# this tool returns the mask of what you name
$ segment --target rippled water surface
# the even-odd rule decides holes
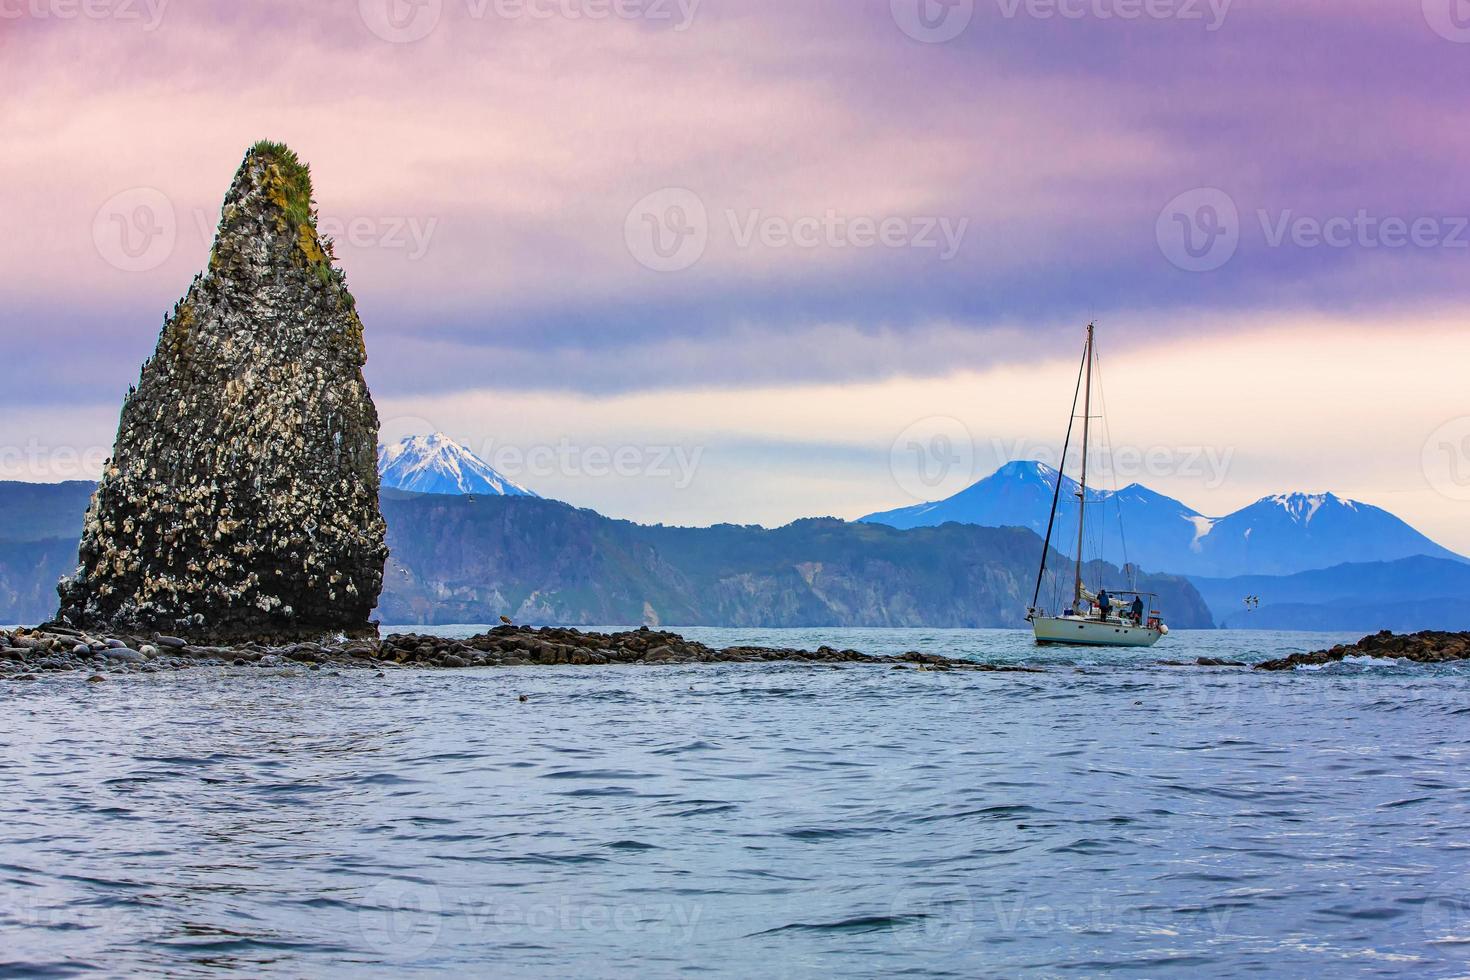
[[[1047,666],[1045,675],[940,673],[857,666],[564,667],[456,672],[317,673],[225,668],[84,682],[80,675],[0,684],[0,972],[166,976],[412,976],[450,968],[473,976],[732,975],[746,976],[1466,975],[1470,964],[1470,671],[1364,662],[1284,675],[1146,666],[1154,660],[1218,656],[1257,660],[1345,639],[1297,634],[1179,633],[1148,653],[1039,651],[1018,631],[687,631],[703,641],[926,651]]]

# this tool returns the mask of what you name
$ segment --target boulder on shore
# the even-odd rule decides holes
[[[1286,671],[1302,666],[1315,666],[1341,661],[1349,657],[1370,657],[1388,659],[1401,659],[1428,664],[1470,660],[1470,632],[1455,633],[1436,631],[1426,631],[1408,635],[1398,635],[1386,630],[1352,644],[1336,646],[1329,650],[1300,654],[1259,664],[1256,669],[1270,671]]]
[[[309,170],[282,144],[259,143],[246,154],[227,196],[207,269],[167,317],[155,353],[124,400],[116,443],[86,517],[76,574],[60,584],[59,624],[84,629],[166,633],[198,641],[371,632],[369,617],[379,598],[386,553],[376,470],[377,414],[361,370],[366,360],[362,325],[329,241],[318,237]]]

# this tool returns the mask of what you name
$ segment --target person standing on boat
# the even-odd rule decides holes
[[[1111,600],[1109,595],[1104,588],[1100,592],[1097,598],[1097,602],[1099,607],[1099,620],[1106,621],[1109,615],[1110,604]]]
[[[1132,605],[1132,615],[1135,625],[1142,626],[1145,607],[1145,605],[1141,596],[1137,596]]]

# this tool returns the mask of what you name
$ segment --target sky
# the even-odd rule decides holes
[[[1470,554],[1470,346],[1465,289],[1470,262],[1470,6],[1459,0],[300,0],[0,0],[0,219],[1,479],[95,478],[109,450],[121,397],[156,342],[163,317],[204,267],[223,195],[246,147],[262,137],[286,142],[313,166],[321,228],[332,235],[368,331],[368,376],[388,438],[441,429],[539,493],[642,522],[778,524],[813,514],[849,517],[949,495],[1011,458],[1053,458],[1065,427],[1085,325],[1096,319],[1115,483],[1141,482],[1218,515],[1272,493],[1330,491],[1388,508],[1448,546]]]

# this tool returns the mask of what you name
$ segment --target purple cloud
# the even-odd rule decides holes
[[[151,346],[161,317],[204,263],[221,194],[243,148],[259,136],[288,140],[315,166],[320,204],[369,325],[374,386],[388,394],[492,385],[602,391],[685,384],[792,382],[931,372],[993,358],[999,331],[1029,331],[1042,348],[1094,313],[1131,325],[1136,344],[1196,331],[1200,311],[1231,311],[1244,322],[1281,313],[1396,313],[1457,303],[1470,239],[1458,223],[1470,210],[1461,175],[1468,131],[1461,92],[1470,53],[1416,4],[1083,0],[975,0],[958,32],[904,2],[631,2],[513,2],[158,4],[139,17],[32,15],[4,21],[9,131],[24,134],[0,165],[10,193],[0,334],[23,355],[42,393],[15,397],[113,400]],[[699,227],[664,223],[691,210],[636,213],[671,188],[694,195]],[[656,272],[637,234],[665,234],[675,268]],[[1193,193],[1219,190],[1229,207],[1202,212]]]

